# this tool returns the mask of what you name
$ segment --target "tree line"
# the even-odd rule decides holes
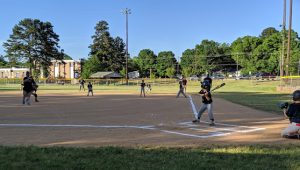
[[[279,60],[282,53],[282,42],[286,33],[282,31],[279,31],[272,27],[263,30],[259,36],[248,36],[239,37],[231,43],[221,43],[211,40],[203,40],[192,49],[186,49],[180,57],[180,62],[175,58],[175,54],[171,51],[162,51],[156,54],[150,49],[142,49],[137,56],[128,59],[128,72],[139,70],[141,77],[171,77],[177,74],[182,74],[187,77],[193,75],[200,75],[206,73],[211,73],[219,71],[225,73],[239,70],[244,74],[263,72],[273,73],[278,75],[279,71]],[[54,31],[51,22],[43,22],[37,19],[31,19],[27,18],[22,20],[13,28],[12,33],[7,41],[3,44],[6,54],[5,56],[0,56],[0,66],[5,66],[26,65],[38,75],[40,72],[40,65],[44,71],[47,77],[49,67],[53,59],[57,60],[70,59],[71,57],[65,54],[63,49],[59,47],[59,36]],[[121,37],[111,37],[109,30],[109,24],[102,20],[97,23],[95,27],[95,33],[91,36],[92,40],[92,44],[88,47],[90,50],[88,57],[82,60],[83,68],[81,75],[84,78],[88,78],[92,74],[99,71],[115,71],[125,75],[125,63],[126,61],[125,44]],[[288,64],[289,72],[293,74],[299,73],[300,65],[300,39],[297,32],[292,31],[290,60]]]

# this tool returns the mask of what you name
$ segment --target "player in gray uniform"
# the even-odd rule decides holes
[[[210,89],[210,85],[208,81],[203,81],[201,84],[202,89],[199,93],[202,97],[202,104],[198,113],[195,117],[196,119],[191,122],[195,123],[200,122],[200,119],[202,115],[206,109],[208,110],[208,114],[210,121],[211,121],[209,125],[211,126],[215,126],[213,113],[212,109],[213,107],[212,102],[213,102],[211,94],[209,90]]]
[[[178,98],[180,94],[184,94],[183,95],[186,99],[187,97],[184,91],[184,88],[182,80],[180,80],[179,83],[179,90],[177,95],[176,98]]]

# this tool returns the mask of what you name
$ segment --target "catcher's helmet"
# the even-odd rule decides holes
[[[208,89],[206,90],[210,89],[210,85],[209,81],[205,81],[201,82],[201,88]]]
[[[293,101],[300,101],[300,90],[297,90],[293,92]]]

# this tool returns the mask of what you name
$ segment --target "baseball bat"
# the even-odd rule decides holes
[[[224,84],[226,83],[223,83],[219,85],[210,90],[209,92],[211,92],[220,88],[226,85]]]

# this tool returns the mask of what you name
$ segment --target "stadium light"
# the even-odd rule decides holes
[[[125,50],[126,54],[125,53],[126,57],[126,66],[125,71],[126,77],[125,75],[126,81],[126,85],[128,85],[128,14],[131,14],[131,10],[127,8],[123,10],[122,13],[125,14],[126,18],[126,52]]]

